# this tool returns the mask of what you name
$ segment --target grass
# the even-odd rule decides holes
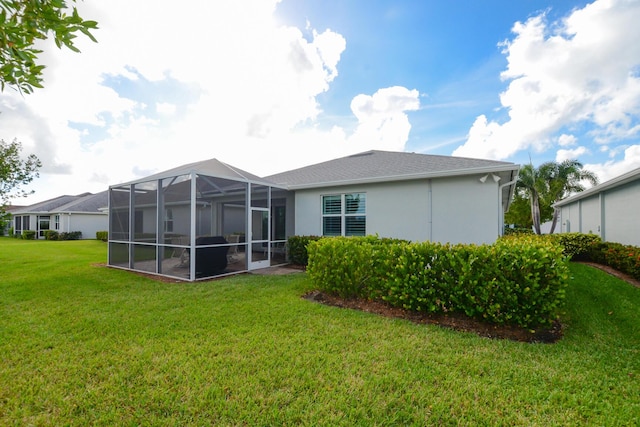
[[[282,276],[239,275],[216,281],[193,283],[163,283],[123,271],[98,266],[106,257],[106,245],[98,241],[22,241],[0,237],[0,425],[456,425],[635,425],[640,416],[640,290],[589,266],[573,265],[565,317],[565,337],[556,344],[531,344],[485,339],[469,334],[317,304],[300,298],[311,287],[304,273]]]

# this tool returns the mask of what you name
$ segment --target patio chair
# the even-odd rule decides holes
[[[227,235],[226,239],[230,245],[231,244],[234,246],[230,246],[227,254],[227,259],[229,264],[233,263],[239,260],[241,256],[238,251],[241,236],[236,234],[231,235]]]

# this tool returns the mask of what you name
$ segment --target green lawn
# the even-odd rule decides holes
[[[480,338],[473,335],[313,303],[299,297],[311,288],[304,273],[282,276],[241,275],[204,283],[164,283],[98,265],[106,260],[106,244],[96,241],[28,241],[0,238],[0,425],[331,425],[599,425],[636,425],[640,417],[640,290],[593,268],[574,264],[564,323],[566,336],[557,344],[529,344]]]

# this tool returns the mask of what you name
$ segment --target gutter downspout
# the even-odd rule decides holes
[[[518,174],[516,174],[514,178],[510,181],[499,186],[498,202],[499,216],[499,229],[498,236],[504,236],[504,212],[502,208],[502,191],[504,187],[508,186],[513,185],[517,182],[517,178]]]

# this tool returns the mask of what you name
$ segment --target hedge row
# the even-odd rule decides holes
[[[619,271],[627,274],[640,281],[640,247],[612,242],[602,242],[598,235],[577,233],[562,233],[550,235],[545,237],[560,244],[563,248],[564,254],[573,260],[580,261],[590,261],[611,267]]]
[[[429,242],[411,243],[368,236],[355,238],[326,238],[308,244],[309,262],[307,270],[310,278],[316,287],[325,292],[349,298],[354,297],[383,301],[393,306],[430,313],[462,312],[472,317],[500,324],[511,324],[529,328],[548,325],[556,319],[563,303],[569,275],[565,257],[560,246],[548,239],[529,237],[502,239],[492,245],[452,245]]]
[[[544,238],[550,239],[562,246],[564,255],[575,261],[582,260],[586,260],[590,258],[590,254],[594,247],[602,242],[600,236],[593,234],[586,234],[575,232],[571,233],[561,233],[541,236]]]
[[[308,263],[308,256],[307,247],[310,242],[319,240],[322,237],[318,236],[292,236],[288,238],[288,251],[289,261],[294,264],[306,266]]]
[[[64,232],[58,232],[54,230],[45,230],[44,233],[45,240],[58,240],[62,241],[69,240],[78,240],[82,238],[82,231]]]
[[[640,280],[640,247],[609,242],[602,242],[593,246],[589,254],[591,260],[601,264],[607,265],[621,272],[628,274],[638,280]]]

